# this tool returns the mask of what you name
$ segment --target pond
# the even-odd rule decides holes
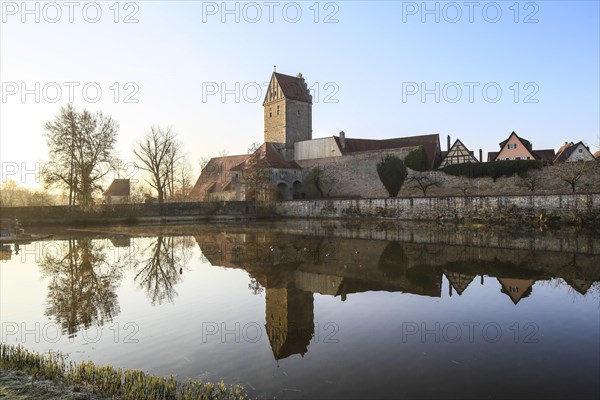
[[[56,232],[52,240],[3,247],[0,265],[0,311],[3,343],[18,344],[35,351],[61,350],[77,361],[88,360],[117,367],[140,369],[158,375],[176,374],[179,379],[198,379],[243,384],[252,397],[301,398],[566,398],[598,398],[600,394],[600,234],[567,230],[519,232],[482,226],[463,227],[410,224],[345,224],[339,221],[287,221],[274,223],[239,223],[91,228]]]

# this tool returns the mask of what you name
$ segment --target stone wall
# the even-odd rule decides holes
[[[196,220],[216,218],[239,218],[256,216],[257,211],[252,202],[222,201],[218,202],[186,202],[170,203],[98,205],[87,211],[83,210],[78,207],[61,206],[0,208],[0,218],[17,218],[24,226],[41,225],[99,224],[120,223],[152,222],[166,220],[173,221],[182,220]]]
[[[385,154],[394,154],[403,160],[411,149],[406,149],[359,153],[351,155],[310,160],[301,160],[297,161],[304,169],[304,191],[308,198],[321,198],[313,184],[306,179],[310,170],[317,164],[323,167],[332,187],[329,197],[336,198],[379,198],[389,196],[377,174],[377,164]],[[398,196],[403,197],[421,197],[425,195],[411,177],[426,177],[432,181],[438,181],[438,185],[427,188],[426,196],[499,195],[532,195],[531,189],[527,184],[530,179],[516,176],[498,178],[495,182],[492,178],[479,178],[473,179],[449,175],[439,170],[420,172],[408,169],[409,174]],[[571,186],[560,177],[567,174],[567,170],[577,168],[573,163],[564,163],[545,167],[541,170],[534,170],[529,173],[539,177],[533,194],[572,194]],[[576,186],[576,193],[600,193],[600,162],[589,163],[582,177]]]
[[[566,223],[588,224],[596,227],[600,226],[600,193],[583,194],[528,196],[489,196],[421,197],[357,199],[295,200],[289,201],[254,203],[249,201],[232,202],[192,202],[178,203],[99,205],[90,210],[85,211],[75,207],[61,206],[1,208],[0,213],[1,218],[17,218],[26,226],[38,225],[101,224],[147,222],[243,218],[341,218],[351,220],[374,218],[388,220],[457,221],[480,221],[487,224]]]
[[[320,195],[313,184],[309,181],[308,176],[311,169],[318,165],[323,168],[326,191],[330,190],[329,197],[353,197],[374,198],[387,197],[388,194],[380,180],[377,171],[377,165],[385,155],[391,154],[403,159],[415,148],[404,148],[364,152],[346,155],[342,157],[333,157],[296,161],[303,169],[303,190],[308,198],[318,198]]]
[[[440,182],[440,186],[434,186],[427,190],[427,195],[436,196],[486,195],[531,195],[531,188],[527,186],[529,178],[524,179],[518,176],[504,177],[499,178],[495,181],[491,178],[481,178],[471,179],[446,174],[440,171],[429,171],[422,173],[409,170],[409,175],[398,195],[402,197],[415,196],[423,196],[423,192],[409,179],[413,176],[425,176]],[[570,185],[562,179],[560,175],[568,175],[568,169],[575,169],[576,165],[569,164],[558,164],[545,167],[541,170],[530,171],[530,175],[539,176],[534,194],[568,194],[572,193]],[[600,162],[585,163],[589,165],[576,186],[576,193],[600,193]],[[576,170],[570,174],[577,173]]]
[[[588,194],[555,195],[535,196],[492,196],[426,197],[326,200],[314,200],[279,202],[272,206],[275,213],[283,217],[326,218],[383,218],[405,220],[422,220],[481,221],[485,223],[504,223],[515,224],[539,221],[543,223],[564,222],[590,223],[596,225],[600,224],[600,194]]]

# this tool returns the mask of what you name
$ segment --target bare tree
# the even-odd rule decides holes
[[[579,161],[575,162],[566,162],[555,166],[554,170],[556,175],[570,186],[572,194],[576,192],[582,178],[586,177],[589,172],[597,168],[600,163],[597,161]]]
[[[140,168],[149,172],[151,176],[151,180],[147,182],[157,191],[158,199],[160,203],[164,202],[167,193],[173,194],[174,189],[172,185],[174,174],[174,165],[180,156],[181,148],[179,143],[176,139],[176,135],[171,128],[164,129],[153,125],[142,141],[138,143],[137,148],[133,151],[135,155],[142,163]]]
[[[272,183],[271,171],[267,166],[263,156],[259,153],[253,153],[245,163],[242,171],[241,172],[241,183],[243,183],[245,187],[245,200],[261,200],[263,201],[270,200],[274,197]]]
[[[318,192],[319,192],[320,196],[324,198],[329,196],[335,185],[338,181],[338,179],[334,172],[329,168],[325,168],[319,165],[317,165],[310,170],[307,176],[307,181],[313,184]]]
[[[520,185],[525,188],[533,195],[534,195],[541,185],[543,178],[543,174],[539,171],[528,171],[526,176],[521,180]]]
[[[252,142],[248,148],[247,151],[248,154],[252,154],[253,153],[260,148],[261,144],[258,142]]]
[[[174,184],[175,190],[175,197],[180,201],[188,199],[191,191],[193,187],[192,174],[193,172],[191,164],[188,162],[186,158],[182,156],[178,161],[175,170]]]
[[[93,114],[86,110],[78,112],[69,104],[61,109],[53,122],[47,122],[44,126],[46,139],[50,157],[49,161],[43,166],[41,174],[47,187],[61,187],[69,190],[69,205],[80,204],[85,207],[93,204],[93,195],[95,191],[101,190],[100,181],[110,171],[109,167],[115,164],[116,158],[114,151],[118,129],[118,124],[109,116],[105,116],[100,112]]]
[[[432,175],[429,173],[415,173],[408,179],[407,183],[411,184],[412,187],[418,189],[422,192],[425,197],[427,196],[427,191],[432,187],[442,187],[443,182],[437,174]]]
[[[44,190],[35,190],[19,186],[14,180],[8,180],[0,186],[0,207],[7,207],[32,206],[41,206],[54,205],[55,201],[54,196]]]

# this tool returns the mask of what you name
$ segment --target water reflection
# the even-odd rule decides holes
[[[500,248],[488,248],[431,243],[417,243],[284,234],[264,231],[247,231],[243,233],[217,232],[196,235],[195,239],[207,260],[213,265],[245,269],[251,276],[250,290],[259,293],[265,287],[266,327],[274,358],[278,360],[297,354],[304,356],[315,330],[314,323],[313,294],[337,296],[343,301],[355,293],[370,291],[400,292],[422,296],[441,297],[443,276],[448,280],[449,295],[467,296],[469,287],[475,280],[483,285],[485,279],[497,279],[501,286],[500,293],[515,305],[532,295],[533,286],[536,281],[560,278],[584,295],[600,277],[599,257],[595,254],[576,254]]]
[[[86,329],[93,325],[102,325],[106,322],[111,321],[120,312],[116,291],[122,276],[121,267],[116,263],[109,262],[108,256],[103,246],[96,243],[89,239],[69,240],[61,243],[61,248],[54,252],[46,252],[39,264],[41,271],[51,280],[48,286],[46,315],[53,318],[62,328],[64,332],[72,336],[81,328]]]
[[[194,244],[189,237],[172,237],[158,236],[143,250],[142,257],[148,257],[136,263],[136,274],[134,279],[138,283],[139,287],[145,290],[150,300],[153,305],[160,304],[164,301],[173,302],[177,294],[174,286],[181,281],[182,277],[183,269],[188,263],[191,258],[191,248]]]
[[[497,280],[501,289],[496,293],[517,306],[535,295],[534,284],[540,281],[564,282],[581,295],[600,290],[600,262],[600,238],[593,236],[574,239],[568,236],[559,240],[562,251],[533,250],[529,239],[512,239],[485,238],[485,233],[477,232],[465,242],[465,232],[457,232],[455,236],[444,233],[445,243],[440,243],[439,235],[414,231],[400,233],[408,240],[376,240],[342,236],[350,231],[320,231],[311,235],[294,233],[293,229],[238,228],[209,226],[186,233],[183,227],[181,237],[171,231],[150,238],[137,236],[133,227],[129,235],[110,236],[108,240],[84,238],[61,241],[62,251],[47,253],[39,264],[45,276],[49,278],[46,315],[51,317],[71,336],[81,329],[111,321],[120,311],[116,293],[125,269],[132,269],[134,282],[144,292],[153,306],[177,302],[177,285],[181,283],[190,267],[194,252],[199,249],[206,262],[212,265],[245,270],[249,275],[248,289],[255,295],[265,294],[265,328],[275,361],[297,354],[304,356],[315,333],[314,294],[333,296],[345,302],[355,293],[381,291],[440,298],[445,280],[449,296],[468,296],[472,286],[490,279]],[[535,237],[537,248],[556,247],[557,237]],[[109,247],[126,249],[127,257],[111,257]],[[471,244],[476,239],[488,246]],[[456,238],[455,244],[448,238]]]

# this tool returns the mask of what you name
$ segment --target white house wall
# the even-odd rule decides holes
[[[296,142],[294,146],[295,152],[295,160],[306,160],[342,156],[341,152],[334,137],[327,137],[325,138],[319,138],[306,141]]]

